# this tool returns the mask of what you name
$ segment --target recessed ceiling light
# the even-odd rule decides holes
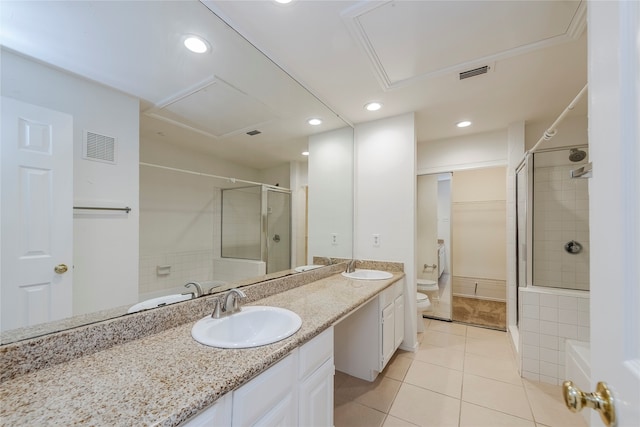
[[[291,0],[274,0],[278,3],[283,4],[287,4],[293,1]]]
[[[460,128],[462,128],[470,126],[473,123],[470,121],[461,121],[457,123],[456,122],[456,126]]]
[[[309,156],[309,152],[307,151],[305,151],[301,153],[303,156]]]
[[[382,108],[382,104],[378,102],[370,102],[365,105],[365,109],[369,111],[376,111]]]
[[[308,124],[315,126],[320,125],[322,122],[322,120],[318,118],[312,118],[308,120]]]
[[[191,51],[195,53],[203,53],[207,52],[209,48],[207,42],[201,38],[196,36],[189,36],[185,38],[184,43],[185,47]]]

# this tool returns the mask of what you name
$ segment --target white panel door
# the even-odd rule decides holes
[[[590,160],[593,165],[593,177],[589,180],[591,245],[590,249],[591,317],[591,368],[592,390],[582,390],[586,392],[595,391],[596,382],[605,381],[614,394],[618,426],[640,426],[640,169],[640,21],[640,2],[595,2],[588,3],[589,73],[589,130]],[[599,415],[592,410],[591,426],[602,425]]]
[[[73,137],[72,116],[2,96],[2,141],[1,145],[2,165],[1,173],[2,181],[1,232],[2,236],[1,257],[1,330],[8,330],[64,318],[72,315],[72,292],[73,172]]]

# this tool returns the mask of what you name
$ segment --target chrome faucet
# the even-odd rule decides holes
[[[353,259],[349,261],[345,270],[345,273],[352,273],[354,272],[356,268],[356,264],[357,260],[355,259]]]
[[[218,298],[214,298],[213,301],[214,305],[211,317],[217,319],[234,313],[235,312],[240,311],[239,299],[246,298],[246,294],[238,289],[235,288],[230,290],[223,296]]]
[[[190,282],[185,285],[186,289],[187,288],[191,285],[193,285],[195,287],[195,291],[193,294],[195,299],[203,295],[203,290],[201,285],[197,282]]]

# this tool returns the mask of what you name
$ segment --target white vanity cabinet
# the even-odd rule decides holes
[[[356,310],[335,325],[335,364],[337,370],[368,381],[373,381],[384,368],[404,339],[404,321],[405,317],[404,288],[403,278],[381,292],[379,295]]]
[[[299,385],[298,389],[299,405],[299,420],[298,425],[302,427],[333,426],[334,375],[335,371],[333,354],[334,350],[334,340],[333,327],[331,327],[299,349]]]
[[[182,426],[199,427],[295,426],[310,427],[333,426],[333,379],[334,375],[333,354],[333,326],[294,351],[286,357],[236,390],[221,397],[211,406],[187,422]]]
[[[398,281],[393,285],[382,292],[379,296],[379,305],[381,321],[380,327],[381,353],[379,371],[382,371],[401,343],[404,338],[404,300],[403,285],[402,281]]]

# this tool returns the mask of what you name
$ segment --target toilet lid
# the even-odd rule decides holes
[[[426,300],[428,301],[429,299],[427,295],[423,294],[418,292],[417,295],[417,302],[425,301]]]
[[[436,282],[434,280],[424,279],[417,279],[417,284],[420,285],[431,286],[436,285]]]

